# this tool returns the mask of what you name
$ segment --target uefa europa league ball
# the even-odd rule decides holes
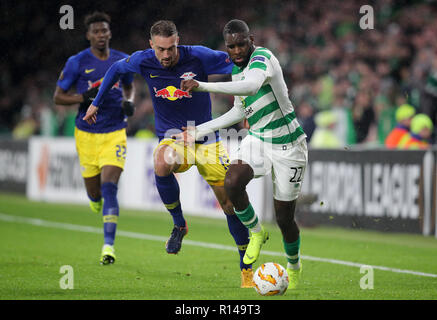
[[[283,295],[286,291],[288,287],[289,281],[287,272],[284,267],[277,263],[272,262],[268,262],[261,265],[255,272],[253,278],[255,285],[254,289],[261,295],[266,296],[279,295]]]

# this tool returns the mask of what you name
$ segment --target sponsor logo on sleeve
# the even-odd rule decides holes
[[[265,62],[265,57],[260,56],[256,56],[252,58],[250,62],[259,61]]]

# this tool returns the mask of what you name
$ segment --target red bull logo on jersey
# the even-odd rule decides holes
[[[92,81],[88,81],[88,89],[93,89],[91,88],[99,87],[103,81],[104,78],[103,77],[98,80],[93,82]],[[117,81],[112,87],[111,89],[120,89],[120,81]]]
[[[184,98],[189,98],[193,97],[189,94],[189,92],[182,90],[173,86],[167,86],[167,87],[160,89],[159,90],[154,87],[155,95],[155,97],[159,97],[173,101]]]

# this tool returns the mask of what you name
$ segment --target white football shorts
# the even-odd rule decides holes
[[[247,135],[241,142],[238,150],[231,158],[231,163],[237,160],[241,160],[250,165],[253,169],[255,178],[272,173],[273,191],[273,198],[280,201],[291,201],[296,200],[300,192],[303,179],[308,161],[308,153],[307,144],[305,139],[294,145],[290,144],[280,144],[278,145],[263,141],[251,135]]]

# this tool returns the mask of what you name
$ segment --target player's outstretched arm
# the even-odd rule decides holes
[[[267,76],[265,72],[261,71],[258,69],[251,69],[247,74],[244,80],[228,82],[204,82],[196,81],[197,83],[196,91],[203,91],[228,94],[236,96],[251,96],[256,94],[259,90],[263,84]],[[184,86],[196,86],[191,83],[185,84],[184,82]],[[182,91],[184,89],[181,87]]]
[[[200,139],[207,135],[220,129],[226,128],[239,122],[243,120],[245,116],[243,111],[240,105],[234,104],[234,106],[227,112],[219,117],[209,121],[196,126],[194,136],[196,141]]]
[[[239,122],[244,119],[244,113],[241,108],[237,103],[229,111],[217,118],[201,124],[195,127],[182,127],[183,132],[174,135],[173,138],[180,141],[184,141],[184,145],[190,145],[194,143],[194,141],[199,140],[205,136],[218,130],[224,128],[226,128],[234,124]]]
[[[99,107],[100,107],[104,99],[104,98],[112,87],[119,79],[122,74],[123,74],[120,69],[121,69],[119,65],[121,61],[118,61],[111,66],[106,73],[102,82],[100,86],[100,88],[97,95],[93,101],[92,105]]]
[[[116,82],[119,80],[122,75],[134,73],[140,73],[139,69],[139,65],[141,57],[141,52],[136,52],[130,58],[122,59],[113,64],[107,71],[101,84],[97,95],[88,109],[86,116],[82,119],[91,124],[95,123],[97,120],[97,110],[101,105],[105,96]]]

